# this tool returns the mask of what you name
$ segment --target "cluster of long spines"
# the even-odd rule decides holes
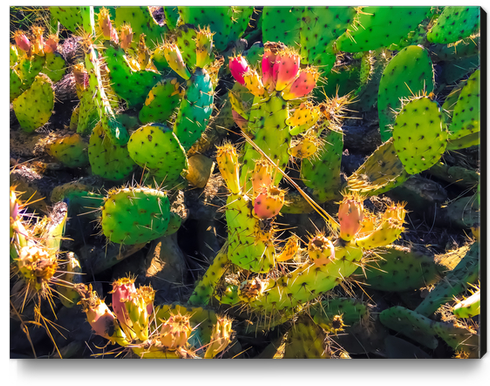
[[[170,218],[170,203],[166,193],[155,189],[145,188],[124,188],[110,191],[102,208],[101,225],[103,233],[107,238],[111,242],[130,245],[148,242],[165,234]]]

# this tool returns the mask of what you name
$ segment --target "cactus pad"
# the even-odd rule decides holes
[[[140,111],[139,116],[141,123],[145,124],[153,122],[164,123],[170,118],[181,99],[182,93],[180,88],[180,84],[177,80],[177,78],[167,78],[157,83],[150,91],[146,98],[144,105]]]
[[[434,43],[445,43],[443,44],[453,43],[468,37],[479,29],[480,23],[480,7],[472,6],[447,6],[435,22],[431,29],[427,34],[428,41]]]
[[[48,152],[62,163],[69,167],[83,167],[89,164],[87,149],[87,145],[78,134],[73,134],[73,135],[58,139],[48,147]]]

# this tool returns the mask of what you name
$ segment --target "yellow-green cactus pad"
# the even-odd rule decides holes
[[[429,168],[437,162],[445,151],[447,144],[447,132],[443,124],[442,114],[436,102],[427,97],[421,97],[412,100],[405,104],[397,116],[395,122],[393,130],[394,147],[400,160],[408,174],[416,174]]]
[[[85,167],[89,162],[87,149],[88,147],[87,143],[83,141],[79,134],[74,134],[69,136],[59,139],[49,146],[48,153],[57,159],[62,163],[69,167]]]
[[[144,105],[140,111],[139,116],[141,123],[145,124],[153,122],[164,123],[169,119],[180,102],[183,90],[181,90],[181,86],[177,79],[178,78],[168,78],[157,83],[150,91],[146,98]]]
[[[27,132],[32,132],[47,123],[51,116],[54,105],[54,91],[52,82],[47,75],[39,74],[35,79],[30,88],[21,94],[18,98],[13,101],[14,112],[23,130]]]

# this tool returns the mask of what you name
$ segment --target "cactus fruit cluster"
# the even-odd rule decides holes
[[[481,358],[485,308],[481,258],[484,247],[480,195],[487,190],[480,178],[482,75],[480,64],[480,7],[470,6],[385,7],[381,6],[215,6],[54,6],[46,7],[11,7],[10,44],[10,341],[11,357],[86,358],[373,358]]]

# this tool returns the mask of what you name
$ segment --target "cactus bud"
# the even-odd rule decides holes
[[[269,187],[263,188],[262,192],[258,194],[254,201],[254,212],[257,217],[261,219],[268,219],[278,215],[285,201],[285,190],[283,190],[273,186],[267,186]]]
[[[273,178],[273,168],[271,164],[265,159],[261,159],[256,161],[252,175],[251,179],[254,195],[259,194],[262,190],[264,186],[266,187],[272,184]]]
[[[125,50],[129,48],[131,45],[133,37],[133,32],[131,26],[127,24],[125,24],[121,26],[121,33],[120,44],[121,48]]]
[[[208,26],[208,28],[198,30],[195,40],[196,44],[196,67],[202,68],[207,65],[211,61],[211,57],[213,46],[213,35]]]
[[[237,194],[240,192],[239,175],[239,169],[238,156],[235,148],[231,143],[226,143],[222,146],[217,146],[217,154],[216,158],[220,172],[225,181],[228,188],[233,194]]]
[[[304,97],[313,90],[319,77],[319,73],[314,67],[309,67],[300,70],[299,75],[289,86],[285,88],[282,94],[284,100],[289,100]]]
[[[19,49],[25,52],[29,52],[31,49],[31,43],[25,34],[21,31],[17,31],[14,35],[14,39],[16,44]]]
[[[174,350],[180,348],[185,347],[190,336],[192,332],[192,329],[190,325],[189,316],[185,315],[178,314],[176,315],[170,314],[170,316],[167,320],[163,321],[160,331],[159,339],[162,344],[169,349]]]
[[[325,265],[329,263],[335,259],[335,249],[333,243],[327,238],[321,234],[312,238],[309,243],[308,248],[308,254],[309,258],[313,261],[316,266],[321,266]]]
[[[361,229],[363,217],[363,201],[360,196],[353,194],[346,194],[339,206],[338,215],[340,226],[340,237],[347,242],[353,239]]]
[[[178,74],[183,78],[187,80],[189,79],[191,75],[184,62],[180,51],[177,45],[173,43],[165,43],[163,49],[164,55],[170,67]]]
[[[275,62],[273,66],[273,77],[275,85],[275,88],[278,92],[283,90],[294,81],[298,74],[300,67],[300,55],[290,49],[286,48],[278,52],[275,58]]]
[[[204,357],[210,359],[216,357],[216,355],[223,351],[229,344],[231,340],[232,326],[232,320],[225,317],[218,317],[217,323],[213,327],[210,344],[206,350]]]
[[[265,90],[261,80],[257,71],[250,69],[243,75],[243,77],[244,81],[247,88],[254,96],[261,96],[264,94]]]
[[[299,237],[293,234],[287,241],[283,249],[280,254],[276,257],[276,261],[281,262],[289,260],[294,259],[297,253],[299,252],[300,248]]]
[[[98,28],[104,39],[109,40],[112,38],[113,34],[112,30],[113,28],[111,23],[110,16],[109,12],[107,8],[103,7],[100,11],[98,15],[98,25],[97,23]]]
[[[44,30],[43,28],[38,26],[34,26],[33,28],[32,26],[32,32],[34,36],[32,47],[32,52],[37,55],[44,55],[44,39],[43,34]]]
[[[58,42],[59,40],[57,36],[55,35],[50,35],[44,44],[44,52],[47,53],[53,53],[57,52]]]
[[[245,81],[243,75],[249,70],[249,66],[247,61],[243,56],[239,55],[228,59],[230,60],[229,61],[229,65],[230,71],[235,80],[239,82],[240,84],[245,85]]]
[[[58,269],[58,262],[55,254],[50,254],[45,248],[36,246],[25,246],[20,249],[17,264],[19,271],[32,288],[36,291],[43,291],[51,280]]]
[[[89,78],[88,73],[83,63],[78,63],[73,66],[73,72],[75,80],[77,86],[84,90],[89,86]]]
[[[112,295],[112,307],[116,316],[123,327],[132,325],[130,319],[124,303],[131,298],[132,295],[136,294],[136,289],[134,283],[134,279],[126,278],[122,278],[112,283],[113,290],[111,291]]]

